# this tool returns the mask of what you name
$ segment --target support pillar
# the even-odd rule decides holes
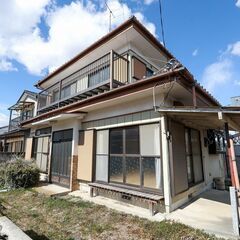
[[[165,209],[167,213],[171,212],[172,197],[171,194],[171,177],[169,153],[169,146],[168,137],[167,118],[166,116],[162,116],[161,119],[161,130],[162,154],[163,180],[163,191],[164,195]]]

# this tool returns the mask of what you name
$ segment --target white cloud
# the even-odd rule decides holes
[[[156,1],[157,0],[144,0],[144,4],[149,5]]]
[[[9,118],[8,114],[7,105],[5,104],[0,104],[0,127],[5,126],[9,124]]]
[[[194,56],[194,57],[198,55],[199,50],[197,49],[196,49],[192,52],[192,56]]]
[[[17,71],[17,68],[13,66],[12,62],[9,61],[5,59],[0,59],[0,71]]]
[[[1,3],[0,14],[0,60],[7,59],[8,70],[15,70],[11,60],[15,60],[24,65],[30,73],[37,75],[43,74],[46,70],[51,71],[68,60],[89,45],[108,32],[109,26],[109,12],[105,7],[97,5],[93,2],[89,1],[84,5],[84,1],[77,0],[73,1],[68,5],[58,7],[53,0],[37,0],[33,1],[19,0],[10,0]],[[156,28],[154,24],[150,22],[139,12],[133,12],[127,5],[120,2],[120,0],[108,0],[107,3],[113,12],[121,10],[122,14],[112,18],[112,27],[115,27],[134,14],[151,32],[152,34],[156,35]],[[42,25],[45,24],[45,32],[43,32]],[[15,24],[9,24],[14,19]]]
[[[214,92],[215,88],[220,87],[225,84],[231,82],[233,75],[233,71],[232,73],[233,68],[233,64],[231,60],[227,59],[223,59],[216,62],[207,66],[205,70],[204,71],[202,81],[203,84],[209,91]]]
[[[236,5],[238,7],[240,7],[240,0],[237,0]]]
[[[229,51],[232,55],[239,56],[240,56],[240,41],[237,42],[228,46],[228,53]]]
[[[0,127],[7,126],[9,123],[9,117],[5,114],[0,112]]]

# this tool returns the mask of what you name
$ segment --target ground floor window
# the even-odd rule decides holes
[[[202,156],[201,150],[200,133],[199,131],[194,129],[186,128],[185,131],[186,150],[187,166],[188,178],[188,182],[190,186],[203,181],[204,179],[203,171]]]
[[[42,172],[47,172],[48,168],[49,150],[49,136],[44,136],[46,137],[36,137],[33,139],[33,143],[32,158],[34,158],[36,161],[36,163],[39,168]]]
[[[35,137],[33,138],[32,153],[32,159],[33,157],[36,161],[37,166],[39,167],[42,172],[46,172],[48,171],[49,155],[49,145],[52,129],[51,131],[51,127],[47,127],[49,128],[45,128],[37,129],[35,132]]]
[[[96,167],[96,181],[108,182],[114,184],[121,184],[128,185],[140,188],[147,188],[161,190],[162,185],[160,149],[160,133],[159,124],[151,124],[147,125],[135,126],[97,131]]]
[[[12,153],[23,153],[24,151],[24,143],[21,139],[21,141],[17,141],[7,142],[5,145],[5,152]]]

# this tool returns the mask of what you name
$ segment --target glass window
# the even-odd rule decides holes
[[[199,131],[192,129],[191,130],[191,137],[192,155],[193,161],[194,177],[195,183],[197,183],[203,181],[203,169],[202,162],[201,149],[200,136]]]
[[[142,158],[143,170],[143,177],[144,187],[160,189],[161,185],[161,167],[160,158],[158,157],[144,157]]]
[[[107,182],[108,180],[108,155],[97,155],[96,158],[96,180],[98,181],[102,181]]]
[[[84,76],[80,78],[77,82],[77,90],[75,91],[80,92],[88,88],[88,76]]]
[[[150,77],[153,76],[153,72],[154,74],[153,70],[152,70],[149,68],[147,68],[146,71],[146,77]]]
[[[197,130],[189,128],[185,129],[185,139],[186,153],[187,165],[188,181],[189,185],[192,185],[199,182],[203,181],[204,176],[203,175],[203,169],[202,160],[201,149],[200,136],[200,132]]]
[[[52,98],[52,102],[55,102],[59,100],[59,90],[55,90],[54,92],[53,90]]]
[[[99,70],[92,72],[94,73],[89,74],[89,87],[92,87],[98,85],[100,83],[105,81],[109,79],[110,73],[110,69],[109,65],[106,66],[101,69],[97,69]]]
[[[155,156],[160,156],[160,129],[159,124],[150,124],[148,125],[144,125],[140,126],[140,137],[141,151],[141,155],[144,156],[152,156],[157,155]]]
[[[65,98],[71,95],[71,86],[69,85],[67,86],[62,88],[61,95],[61,99]]]
[[[159,124],[151,124],[149,125],[128,127],[106,130],[97,131],[96,156],[96,173],[95,171],[96,181],[102,181],[107,182],[132,185],[138,187],[142,187],[156,189],[160,190],[162,186],[160,151],[160,134]],[[143,150],[140,155],[140,145],[143,146]]]
[[[185,142],[186,150],[187,166],[188,182],[190,184],[192,184],[194,182],[193,169],[193,165],[191,149],[190,137],[189,133],[190,135],[190,129],[185,129]]]
[[[139,154],[139,128],[137,127],[132,127],[130,128],[126,128],[126,154]]]
[[[113,154],[123,154],[123,130],[121,129],[114,129],[110,131],[110,153]]]
[[[122,183],[123,181],[123,157],[121,157],[111,156],[110,159],[110,181],[113,182],[118,182]]]
[[[139,157],[126,157],[126,183],[136,185],[140,185],[140,162]]]
[[[109,150],[108,151],[109,145],[109,130],[104,130],[100,131],[97,131],[97,148],[96,150],[97,154],[108,154]]]

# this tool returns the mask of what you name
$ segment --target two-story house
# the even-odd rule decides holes
[[[41,91],[38,95],[37,112],[35,117],[25,120],[21,124],[24,129],[30,129],[30,133],[26,141],[25,159],[35,158],[43,164],[42,168],[48,173],[49,181],[58,184],[65,186],[71,190],[84,189],[93,194],[102,194],[135,204],[144,205],[148,202],[153,213],[153,204],[157,210],[163,207],[168,212],[177,208],[194,196],[211,187],[215,177],[228,177],[225,148],[222,131],[227,122],[230,129],[239,130],[239,110],[223,108],[218,101],[196,82],[187,69],[140,23],[133,17],[87,48],[36,84]]]
[[[29,135],[29,129],[23,129],[20,123],[36,116],[37,110],[37,94],[31,91],[25,90],[15,104],[9,108],[10,112],[9,125],[1,128],[0,131],[0,160],[10,159],[14,156],[19,156],[24,157],[25,153],[26,144],[26,140]]]

